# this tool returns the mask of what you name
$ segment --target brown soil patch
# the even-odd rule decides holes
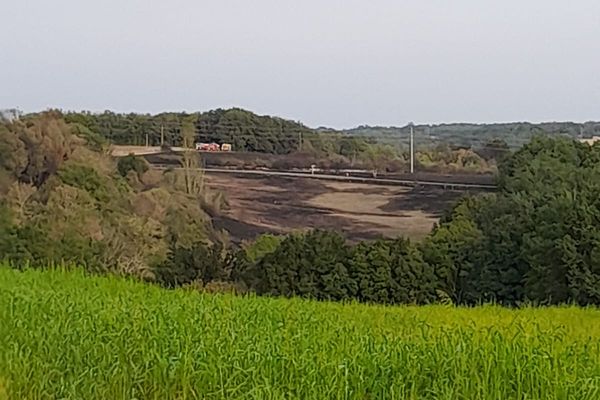
[[[234,240],[250,239],[262,233],[288,233],[293,231],[315,228],[341,230],[352,240],[371,239],[382,236],[386,237],[407,236],[418,240],[429,232],[441,213],[454,201],[461,196],[461,192],[446,191],[439,189],[419,189],[355,183],[335,182],[296,178],[252,176],[210,173],[206,177],[208,186],[225,193],[230,206],[222,216],[215,219],[215,226],[229,230]]]

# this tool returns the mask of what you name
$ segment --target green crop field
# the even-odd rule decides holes
[[[81,272],[49,271],[15,271],[0,266],[0,397],[19,399],[225,399],[386,399],[390,398],[477,399],[600,399],[600,310],[571,307],[508,309],[490,306],[469,309],[440,306],[414,307],[389,307],[222,295],[208,295],[182,290],[171,291],[118,278],[85,276]]]

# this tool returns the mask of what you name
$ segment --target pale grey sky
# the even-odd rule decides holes
[[[0,24],[0,108],[17,107],[27,112],[50,108],[151,112],[207,109],[236,106],[301,121],[311,126],[349,127],[360,124],[402,125],[411,120],[418,123],[464,121],[475,122],[565,120],[600,120],[600,1],[596,0],[287,0],[77,0],[0,0],[2,13]]]

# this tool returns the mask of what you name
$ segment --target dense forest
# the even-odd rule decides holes
[[[182,169],[160,172],[148,168],[143,160],[131,156],[115,161],[107,155],[105,139],[78,122],[67,122],[59,112],[49,112],[0,124],[0,256],[19,268],[28,265],[40,268],[64,262],[82,266],[90,272],[129,275],[170,287],[191,286],[206,290],[230,290],[280,296],[299,296],[328,300],[351,300],[391,304],[449,302],[460,304],[495,302],[508,305],[565,303],[600,304],[600,145],[591,146],[566,138],[537,138],[500,162],[498,180],[499,192],[467,197],[457,203],[422,242],[412,242],[399,236],[396,240],[383,239],[350,245],[340,233],[316,231],[296,233],[282,237],[267,235],[237,247],[229,244],[226,233],[213,229],[210,216],[218,214],[224,199],[206,188],[192,156],[182,158]],[[193,118],[182,121],[181,140],[188,143],[195,134]]]

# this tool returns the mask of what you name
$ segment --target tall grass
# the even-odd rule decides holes
[[[0,267],[0,397],[4,391],[13,398],[128,399],[386,399],[391,398],[476,399],[600,399],[600,310],[571,307],[510,310],[490,306],[470,309],[439,306],[415,307],[388,307],[221,295],[204,295],[182,290],[168,291],[152,286],[109,277],[87,277],[76,271],[17,271]]]

